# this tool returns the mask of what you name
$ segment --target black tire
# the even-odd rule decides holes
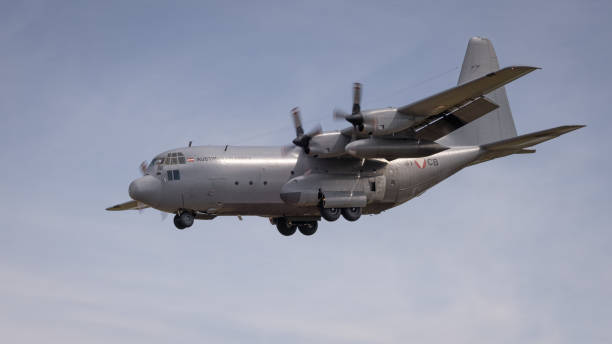
[[[174,218],[174,223],[177,229],[182,230],[186,228],[183,223],[179,215],[175,215]]]
[[[180,214],[180,220],[185,228],[191,227],[193,225],[194,221],[194,216],[191,212],[187,212],[187,211]]]
[[[361,208],[355,207],[351,208],[342,208],[341,212],[342,212],[343,217],[347,220],[352,222],[357,220],[360,218],[361,214],[362,213]]]
[[[286,220],[287,219],[281,218],[277,220],[277,224],[276,225],[279,232],[281,234],[285,236],[289,236],[293,235],[296,231],[297,229],[297,225],[289,225]]]
[[[298,225],[299,230],[303,235],[308,236],[312,235],[316,232],[318,227],[318,223],[315,221],[311,221],[313,222],[303,223]]]
[[[326,220],[331,222],[335,221],[339,218],[341,214],[341,210],[338,208],[321,208],[320,211],[322,217]]]

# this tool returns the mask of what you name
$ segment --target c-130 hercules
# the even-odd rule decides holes
[[[582,127],[582,125],[562,126],[525,135],[517,136],[504,85],[537,69],[529,66],[513,66],[499,69],[497,57],[490,41],[485,38],[474,37],[469,41],[457,86],[405,106],[361,111],[361,85],[355,83],[352,113],[335,112],[334,116],[348,121],[353,125],[341,131],[321,132],[320,127],[306,134],[303,130],[298,109],[292,111],[297,136],[290,147],[260,147],[206,146],[177,148],[160,154],[154,158],[148,166],[142,165],[143,176],[133,181],[128,188],[131,201],[111,207],[106,210],[142,209],[149,207],[175,214],[174,223],[178,229],[191,227],[195,219],[210,220],[218,216],[266,216],[282,235],[289,236],[299,230],[304,236],[316,233],[319,220],[335,221],[342,215],[347,221],[357,221],[362,214],[378,214],[418,196],[434,185],[466,167],[509,155],[536,152],[527,148]]]

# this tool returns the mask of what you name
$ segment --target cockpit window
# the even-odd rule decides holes
[[[175,152],[173,153],[167,153],[167,157],[163,160],[166,165],[185,164],[186,160],[184,154],[180,152]]]
[[[156,165],[163,163],[163,158],[160,158],[156,157],[152,159],[147,169],[151,169],[152,168]]]

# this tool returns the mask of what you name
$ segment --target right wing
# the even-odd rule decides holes
[[[567,133],[584,127],[584,125],[570,125],[568,126],[562,126],[545,130],[519,136],[479,146],[485,152],[481,157],[471,164],[472,165],[513,154],[519,154],[534,153],[535,150],[524,149],[552,139]]]
[[[415,117],[415,125],[408,129],[416,132],[416,138],[434,141],[472,121],[496,109],[498,105],[487,99],[485,95],[539,68],[536,67],[523,66],[511,66],[496,71],[479,78],[441,92],[397,109],[398,113]]]
[[[150,207],[145,204],[137,201],[133,200],[131,201],[130,201],[115,205],[105,209],[108,211],[114,211],[133,210],[139,210],[144,209]]]

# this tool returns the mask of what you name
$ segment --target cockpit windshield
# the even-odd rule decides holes
[[[167,153],[167,155],[164,159],[163,163],[167,165],[184,164],[186,163],[186,160],[184,154],[180,152],[175,152],[173,153]]]
[[[147,170],[151,170],[153,167],[162,163],[164,159],[160,157],[156,157],[152,159],[148,167],[147,166]]]
[[[146,170],[150,170],[156,166],[162,164],[166,165],[185,164],[186,160],[184,154],[180,152],[174,152],[172,153],[167,153],[165,157],[163,156],[158,156],[152,159],[151,162]]]

